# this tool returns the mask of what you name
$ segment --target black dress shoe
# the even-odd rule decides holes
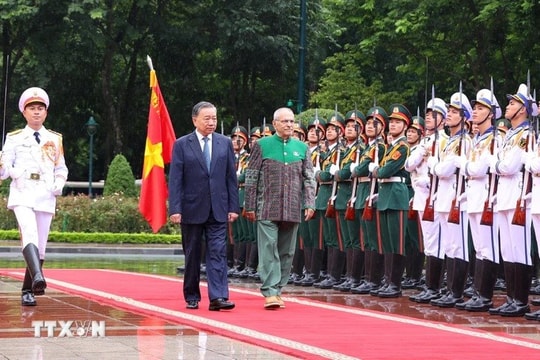
[[[501,311],[512,305],[513,301],[512,299],[508,298],[507,298],[506,302],[501,305],[501,306],[494,308],[490,308],[488,311],[490,315],[499,315]]]
[[[189,300],[191,301],[187,301],[187,303],[186,308],[189,309],[198,309],[199,306],[198,305],[199,302],[195,300]]]
[[[226,300],[223,298],[218,298],[211,301],[209,306],[209,310],[211,311],[230,310],[234,308],[235,304]]]
[[[540,321],[540,310],[538,310],[536,311],[531,313],[527,313],[523,316],[528,320],[535,320]]]
[[[531,304],[536,306],[540,306],[540,298],[535,298],[531,300]]]
[[[402,294],[401,288],[398,286],[393,284],[389,284],[386,288],[378,292],[378,296],[381,298],[393,298],[400,297]]]
[[[368,281],[364,281],[364,282],[359,285],[359,286],[351,288],[351,293],[356,294],[370,294],[371,291],[374,290],[378,289],[380,286],[380,284],[376,284],[376,283]]]
[[[21,301],[21,305],[24,306],[36,306],[37,304],[33,293],[29,290],[23,290],[22,292]]]
[[[507,317],[520,317],[530,312],[530,308],[528,304],[527,303],[523,303],[519,301],[514,299],[514,302],[509,306],[499,311],[499,315]]]

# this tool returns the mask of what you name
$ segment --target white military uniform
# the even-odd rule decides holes
[[[485,202],[488,198],[489,186],[489,179],[488,172],[491,155],[491,150],[492,140],[499,144],[501,140],[497,135],[493,140],[494,134],[493,127],[491,127],[482,134],[477,134],[473,140],[473,147],[467,159],[466,163],[461,166],[468,180],[466,189],[467,203],[467,213],[469,217],[469,221],[472,239],[476,253],[476,258],[482,260],[488,260],[495,263],[499,263],[499,247],[497,217],[493,216],[493,225],[481,225],[481,220]]]
[[[464,212],[467,206],[467,199],[460,199],[460,223],[456,224],[448,222],[448,217],[452,206],[452,202],[456,196],[457,181],[455,159],[459,156],[467,155],[471,146],[471,139],[465,132],[462,137],[461,133],[467,131],[463,129],[456,134],[450,137],[440,156],[439,162],[434,165],[431,170],[433,174],[437,176],[439,180],[436,198],[434,204],[435,215],[440,223],[442,238],[442,246],[445,253],[448,257],[460,259],[468,261],[469,257],[468,240],[468,219]],[[459,155],[459,144],[463,139],[461,151]]]
[[[38,247],[41,260],[45,255],[45,250],[51,222],[56,209],[56,195],[59,195],[68,175],[68,170],[66,166],[63,151],[62,136],[43,127],[38,131],[40,140],[39,145],[36,140],[33,129],[27,126],[23,129],[12,132],[7,135],[2,154],[2,160],[3,166],[1,176],[2,180],[11,177],[10,190],[7,207],[15,212],[21,233],[23,250],[27,244],[32,243]]]
[[[512,220],[516,207],[517,202],[521,194],[523,174],[522,170],[523,166],[522,159],[526,151],[525,147],[529,131],[529,121],[524,122],[508,131],[498,152],[495,168],[498,178],[498,190],[494,210],[497,214],[500,233],[501,245],[501,254],[505,262],[517,263],[529,265],[532,265],[531,253],[531,238],[530,227],[531,223],[530,212],[526,210],[526,222],[525,227],[512,224]],[[530,201],[527,201],[527,206],[530,206]]]
[[[531,192],[527,200],[530,205],[530,212],[533,224],[536,234],[540,234],[540,145],[540,136],[536,144],[536,149],[527,154],[525,165],[525,169],[532,174],[532,187]],[[538,248],[540,249],[540,236],[536,235],[536,240]]]
[[[405,164],[405,169],[410,172],[412,186],[414,190],[414,194],[412,208],[418,211],[419,218],[422,219],[427,200],[430,194],[430,186],[429,167],[424,159],[425,153],[432,150],[435,133],[422,139],[419,145],[412,150]],[[424,252],[426,256],[434,256],[444,260],[444,253],[441,248],[440,239],[440,229],[437,216],[433,221],[429,221],[421,220],[421,226],[424,245]],[[438,137],[438,144],[439,150],[443,150],[449,137],[441,130],[439,130]]]

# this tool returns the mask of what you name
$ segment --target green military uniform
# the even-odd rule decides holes
[[[333,287],[338,290],[345,292],[350,291],[351,287],[359,286],[362,275],[364,266],[364,253],[360,248],[359,232],[360,224],[357,219],[346,220],[345,218],[347,207],[352,195],[353,181],[351,177],[350,164],[354,163],[364,149],[365,145],[360,135],[363,131],[365,118],[364,114],[356,110],[347,112],[345,124],[347,128],[349,123],[353,123],[355,127],[356,137],[353,143],[348,138],[349,143],[343,149],[341,156],[340,168],[335,174],[338,181],[338,189],[335,202],[335,206],[338,218],[338,227],[342,235],[346,256],[346,281]]]
[[[382,245],[380,236],[379,219],[376,215],[376,203],[372,201],[371,208],[365,209],[368,198],[372,195],[377,193],[377,184],[376,179],[370,177],[370,173],[368,167],[370,163],[380,163],[386,151],[386,146],[381,136],[387,126],[388,118],[385,110],[380,107],[372,107],[367,114],[367,122],[373,121],[376,128],[376,137],[370,140],[357,165],[352,172],[353,176],[357,178],[357,199],[355,203],[355,211],[356,218],[360,225],[360,245],[365,254],[365,275],[366,281],[351,289],[351,293],[362,294],[367,294],[378,289],[381,285],[383,265]],[[366,219],[370,209],[372,216],[370,220]],[[373,185],[373,194],[370,193]],[[364,209],[366,213],[364,217]]]
[[[322,162],[321,169],[316,175],[319,185],[318,195],[316,201],[316,207],[318,214],[323,220],[323,230],[324,242],[327,248],[327,259],[328,277],[320,283],[315,285],[322,289],[330,289],[335,285],[339,284],[345,261],[344,247],[342,233],[338,227],[337,215],[335,214],[331,217],[327,216],[327,209],[331,208],[332,203],[335,210],[335,196],[337,193],[337,181],[330,172],[331,165],[339,165],[341,156],[341,136],[344,131],[344,120],[342,116],[336,113],[328,122],[327,127],[327,139],[329,128],[332,126],[338,133],[337,142],[331,145],[325,154]]]
[[[387,286],[379,291],[376,295],[380,297],[396,297],[401,296],[401,280],[404,268],[405,242],[405,237],[407,222],[406,218],[409,206],[409,193],[407,185],[409,174],[404,168],[405,162],[409,154],[409,147],[405,135],[395,140],[388,147],[379,167],[375,170],[379,185],[378,192],[377,210],[380,221],[382,243],[385,256],[385,276],[387,280]],[[391,111],[389,118],[403,121],[408,126],[411,120],[411,115],[407,108],[400,104],[395,104],[390,107]]]

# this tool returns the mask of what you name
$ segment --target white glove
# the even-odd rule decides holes
[[[432,170],[438,162],[438,160],[437,158],[433,156],[429,156],[427,159],[427,163],[428,167]]]
[[[352,175],[353,177],[355,172],[354,171],[358,165],[357,163],[351,163],[350,166],[350,171]]]
[[[58,196],[62,194],[62,191],[66,181],[65,179],[58,177],[56,177],[54,182],[52,190],[53,195]]]
[[[318,165],[314,166],[313,171],[314,169],[314,173],[320,172],[321,170],[320,164],[316,164]]]
[[[489,172],[493,174],[497,173],[496,167],[498,160],[496,156],[492,156],[489,161]]]
[[[416,178],[412,181],[414,187],[419,188],[424,188],[429,189],[430,183],[430,179],[427,177],[424,176]]]
[[[334,174],[339,170],[339,166],[338,166],[334,164],[332,164],[329,169],[329,173],[332,175],[336,175]]]
[[[466,166],[467,158],[464,156],[456,156],[454,159],[454,165],[457,169],[458,168],[464,169]]]
[[[369,162],[368,168],[369,172],[373,172],[375,170],[379,168],[379,167],[376,163],[372,162],[370,164]]]
[[[9,176],[13,179],[15,180],[22,176],[25,172],[25,170],[21,168],[10,168],[9,171]]]

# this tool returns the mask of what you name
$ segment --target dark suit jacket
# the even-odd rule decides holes
[[[207,221],[211,210],[216,221],[221,222],[227,222],[229,212],[239,213],[238,191],[234,152],[231,140],[227,137],[214,132],[212,136],[212,149],[210,173],[207,169],[196,133],[193,132],[176,140],[173,149],[172,161],[169,174],[169,214],[182,214],[182,223],[189,224],[201,224]]]

